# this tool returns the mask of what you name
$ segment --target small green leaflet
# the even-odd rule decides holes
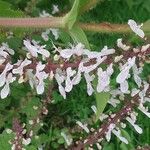
[[[150,20],[148,20],[143,24],[142,28],[145,33],[149,35],[150,33]]]
[[[104,110],[110,97],[110,93],[108,92],[100,92],[102,93],[95,92],[95,95],[97,106],[96,121],[99,119],[100,115]]]
[[[13,6],[11,4],[0,0],[0,17],[21,17],[25,16],[22,11],[17,10],[13,10],[11,7]]]
[[[70,35],[74,41],[75,42],[79,43],[79,42],[85,45],[86,48],[90,49],[89,43],[86,36],[84,32],[80,27],[76,26],[75,26],[70,30],[69,31]]]
[[[108,92],[102,92],[98,93],[96,90],[97,80],[96,78],[93,82],[94,87],[95,91],[95,96],[97,108],[96,117],[95,121],[97,122],[100,116],[100,115],[104,110],[110,97],[110,93]]]
[[[76,21],[76,20],[78,16],[79,4],[79,0],[75,0],[75,1],[71,10],[70,11],[64,18],[65,26],[66,24],[69,30],[72,29],[73,26]]]

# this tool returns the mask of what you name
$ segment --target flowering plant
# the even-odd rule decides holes
[[[76,150],[89,149],[113,149],[117,148],[111,142],[115,140],[114,136],[116,136],[118,145],[121,150],[128,149],[135,149],[138,145],[133,143],[129,132],[128,126],[132,127],[135,132],[141,135],[144,131],[141,124],[138,124],[138,114],[150,118],[150,114],[148,107],[150,100],[149,71],[149,59],[150,51],[149,34],[150,30],[148,21],[142,24],[137,23],[134,19],[128,18],[125,24],[119,24],[103,23],[99,24],[93,23],[80,23],[80,16],[98,4],[103,5],[108,2],[102,2],[98,0],[75,0],[69,12],[63,15],[58,5],[52,4],[51,14],[45,11],[38,10],[45,2],[30,0],[26,5],[24,12],[12,10],[14,14],[24,16],[15,18],[0,17],[0,23],[1,31],[5,33],[3,37],[0,49],[0,91],[2,119],[0,142],[0,146],[4,149],[21,150],[25,149],[29,150],[68,149]],[[100,50],[94,51],[94,46],[90,44],[88,39],[84,31],[88,31],[109,34],[114,33],[118,35],[113,46],[108,46],[104,45]],[[0,4],[6,12],[11,13],[8,7],[11,7],[9,3],[0,0]],[[134,44],[125,41],[121,34],[126,34],[126,37],[131,36],[136,38]],[[38,12],[35,16],[39,15],[39,17],[25,17],[28,15],[34,16],[33,9]],[[132,2],[132,5],[127,3],[129,8],[138,5]],[[12,2],[18,6],[23,2]],[[70,111],[76,114],[68,116]],[[63,4],[62,10],[68,5]],[[9,114],[5,113],[9,108]],[[71,111],[73,106],[75,111]],[[111,145],[107,146],[110,141]]]

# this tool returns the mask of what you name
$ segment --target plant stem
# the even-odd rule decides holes
[[[8,28],[9,27],[29,28],[58,28],[65,29],[66,27],[64,22],[64,18],[62,17],[49,17],[47,18],[0,18],[0,27]],[[106,33],[132,33],[132,31],[128,25],[126,24],[113,24],[106,22],[97,24],[95,23],[79,23],[81,22],[75,24],[84,30],[87,31],[95,32]],[[146,32],[150,32],[150,28],[146,26],[144,28],[143,26],[143,31]]]
[[[6,27],[6,28],[10,27],[14,27],[29,28],[64,28],[63,20],[62,17],[50,17],[46,18],[0,18],[0,26],[2,27]]]
[[[57,68],[66,69],[69,67],[74,68],[72,69],[78,68],[81,61],[80,59],[77,60],[73,62],[64,62],[66,61],[59,63],[54,63],[50,61],[49,60],[44,69],[44,70],[46,73],[50,73],[51,71],[55,72]],[[146,56],[150,55],[150,48],[148,48],[147,51],[143,52],[140,52],[142,51],[136,53],[133,51],[123,51],[122,56],[123,54],[123,59],[119,60],[121,61],[123,60],[127,61],[130,57],[131,58],[135,56],[136,57],[143,56],[147,57]],[[34,61],[30,64],[28,65],[23,69],[31,69],[35,70],[37,65],[38,61]],[[112,63],[113,61],[114,63],[114,55],[110,55],[112,56],[108,56],[106,60],[103,62],[101,63],[104,64],[108,64],[108,65]],[[85,63],[84,62],[84,66],[88,66],[92,65],[96,63],[95,59],[90,59],[90,61]],[[6,66],[6,64],[2,64],[1,66],[0,64],[0,73],[2,73]],[[13,69],[17,68],[19,66],[15,65],[14,65]]]
[[[96,32],[107,33],[127,33],[132,32],[129,26],[128,25],[120,24],[114,24],[108,23],[104,22],[106,23],[95,24],[97,23],[78,23],[78,27],[79,25],[83,30],[88,31]]]
[[[116,124],[120,123],[120,121],[126,117],[128,113],[130,113],[135,104],[130,102],[131,101],[127,101],[123,108],[119,111],[116,113],[114,118],[109,117],[106,122],[105,122],[101,125],[100,129],[98,129],[93,133],[90,134],[87,138],[82,141],[78,141],[78,144],[76,145],[70,145],[72,146],[68,149],[73,150],[82,150],[87,146],[92,144],[92,145],[96,143],[98,140],[99,139],[103,138],[108,130],[109,126],[112,124],[118,125]],[[135,97],[137,98],[137,94]]]

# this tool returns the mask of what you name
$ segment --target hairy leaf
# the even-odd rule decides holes
[[[66,15],[64,21],[66,22],[64,23],[68,25],[67,26],[69,30],[72,29],[73,26],[76,21],[78,15],[79,5],[79,0],[75,0],[72,8],[68,14]]]
[[[111,95],[107,92],[103,92],[99,93],[95,92],[95,95],[97,106],[96,121],[99,119],[100,115],[104,110],[106,106],[110,96]]]
[[[84,32],[80,27],[75,26],[69,31],[70,35],[75,42],[79,43],[79,42],[85,45],[86,48],[90,49],[89,43],[86,36]]]

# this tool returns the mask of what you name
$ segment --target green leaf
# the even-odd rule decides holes
[[[106,143],[103,147],[103,150],[115,150],[115,145],[112,143],[108,143],[110,144]]]
[[[96,121],[99,119],[100,115],[104,110],[110,97],[110,93],[108,92],[100,92],[102,93],[95,92],[95,95],[97,106]]]
[[[89,43],[86,36],[84,32],[80,27],[76,26],[75,26],[70,30],[69,31],[70,35],[74,41],[75,42],[79,43],[79,42],[85,45],[86,48],[90,49]]]
[[[63,138],[62,137],[58,139],[58,143],[61,144],[63,144],[65,142]]]
[[[37,148],[31,145],[32,146],[28,146],[27,145],[26,150],[37,150]]]
[[[25,15],[22,11],[13,9],[12,5],[10,3],[6,2],[0,0],[0,17],[25,17]],[[1,26],[0,29],[0,42],[3,42],[7,37],[7,30],[4,30]],[[24,30],[22,29],[14,28],[10,30],[15,34],[13,35],[16,35],[24,36]]]
[[[38,138],[33,137],[35,138],[32,139],[32,143],[33,145],[38,147],[47,142],[48,140],[48,136],[45,134],[42,134],[38,135]]]
[[[146,34],[149,34],[150,32],[150,19],[148,20],[143,24],[142,28]]]
[[[9,144],[9,141],[13,139],[14,139],[14,134],[13,133],[9,134],[4,131],[1,135],[0,133],[0,149],[4,150],[8,150],[11,149],[11,144]]]
[[[78,15],[79,5],[79,0],[75,0],[72,8],[66,16],[64,17],[64,21],[67,26],[69,30],[72,29],[73,26],[76,21]]]
[[[31,119],[38,115],[39,111],[40,106],[41,108],[41,103],[39,98],[33,98],[29,100],[28,100],[26,105],[24,107],[23,105],[22,112],[23,113],[25,113],[27,115],[28,119]],[[32,107],[38,107],[38,109],[36,110]]]
[[[21,17],[25,16],[23,12],[19,10],[14,10],[12,9],[12,5],[10,3],[6,2],[0,0],[0,17]]]
[[[126,0],[126,2],[130,10],[133,6],[134,4],[134,1],[132,0]]]
[[[120,146],[120,150],[128,150],[128,148],[126,144],[125,143],[121,143]]]

